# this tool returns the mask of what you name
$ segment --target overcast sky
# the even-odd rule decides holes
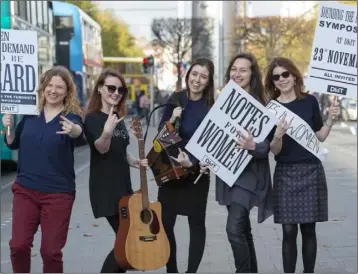
[[[143,36],[147,38],[147,39],[151,39],[151,31],[150,26],[152,19],[156,18],[167,17],[176,17],[178,12],[177,6],[177,1],[96,1],[99,5],[100,8],[104,9],[109,8],[114,9],[115,13],[121,18],[129,25],[130,31],[134,36],[138,37]]]
[[[113,9],[117,15],[125,21],[129,26],[130,32],[136,37],[145,36],[149,41],[151,38],[151,31],[150,26],[151,22],[154,18],[169,17],[174,17],[178,16],[178,2],[181,2],[182,13],[184,12],[185,16],[191,16],[191,1],[96,1],[101,9]],[[291,7],[291,12],[293,12],[301,9],[306,10],[306,4],[317,2],[315,1],[247,1],[247,11],[249,16],[259,16],[276,15],[280,14],[280,10],[283,6],[287,7]]]

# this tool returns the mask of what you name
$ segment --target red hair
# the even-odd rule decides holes
[[[95,85],[90,98],[87,110],[87,113],[98,112],[101,110],[102,106],[102,102],[101,95],[98,90],[99,88],[103,86],[107,77],[114,77],[118,78],[121,82],[123,87],[124,87],[128,90],[125,80],[121,73],[117,70],[112,68],[107,68],[103,70],[101,74],[98,78]],[[126,104],[125,104],[128,93],[127,91],[126,93],[121,99],[118,103],[117,107],[117,111],[120,116],[124,116],[126,113]]]

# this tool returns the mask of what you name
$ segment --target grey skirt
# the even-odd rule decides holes
[[[274,203],[274,222],[282,224],[297,224],[308,223],[323,222],[328,220],[328,193],[325,173],[322,163],[312,164],[313,163],[283,164],[277,163],[275,170],[273,187]]]

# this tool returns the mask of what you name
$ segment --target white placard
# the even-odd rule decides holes
[[[307,78],[305,82],[306,88],[311,92],[317,92],[357,99],[357,64],[358,60],[357,53],[357,6],[348,5],[331,2],[321,1],[316,27],[309,68]]]
[[[238,149],[235,147],[238,134],[237,128],[247,137],[247,131],[251,126],[254,141],[258,143],[264,141],[278,120],[273,114],[234,82],[230,80],[218,97],[215,103],[186,146],[188,151],[201,161],[208,163],[210,170],[223,180],[227,185],[232,186],[252,158],[247,150]]]
[[[315,133],[309,125],[301,118],[278,102],[273,100],[268,103],[266,107],[279,119],[286,114],[285,120],[290,122],[293,117],[291,125],[288,129],[286,133],[289,136],[304,148],[308,151],[314,155],[323,162],[325,160],[328,150],[323,148],[322,144],[318,139]]]
[[[37,109],[38,65],[38,60],[37,31],[1,29],[1,81],[0,79],[1,92],[0,97],[1,113],[24,114],[37,114]]]

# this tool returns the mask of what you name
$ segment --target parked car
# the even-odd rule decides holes
[[[356,121],[357,119],[357,101],[352,99],[344,98],[343,98],[340,103],[341,107],[341,120],[344,121]]]

